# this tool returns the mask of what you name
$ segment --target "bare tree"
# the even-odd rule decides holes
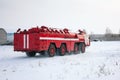
[[[113,36],[112,31],[109,27],[106,28],[105,37],[107,41],[111,40]]]
[[[112,30],[108,27],[106,29],[106,34],[112,34]]]

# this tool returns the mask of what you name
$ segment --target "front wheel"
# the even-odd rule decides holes
[[[83,53],[85,53],[85,44],[84,43],[80,43],[80,51]]]
[[[29,57],[33,57],[37,54],[34,52],[26,52],[26,55]]]

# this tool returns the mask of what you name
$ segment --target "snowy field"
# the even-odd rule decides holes
[[[53,58],[37,55],[37,56],[32,58],[26,57],[26,55],[24,53],[20,52],[14,52],[13,50],[13,46],[0,46],[0,80],[120,80],[120,43],[119,41],[117,42],[92,42],[90,47],[87,47],[86,52],[85,54],[75,54],[62,56],[58,56],[52,57]]]

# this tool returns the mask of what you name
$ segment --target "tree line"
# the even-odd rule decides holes
[[[112,31],[108,26],[106,29],[105,35],[105,39],[108,41],[115,41],[120,40],[120,30],[119,28],[118,34],[116,34],[112,33]]]
[[[120,28],[117,34],[113,33],[111,29],[108,27],[107,27],[105,31],[105,34],[95,34],[91,33],[90,36],[91,41],[95,41],[93,40],[97,41],[95,40],[106,41],[120,41]]]

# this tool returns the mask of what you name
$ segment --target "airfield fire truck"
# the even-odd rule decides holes
[[[83,31],[79,30],[78,29],[78,33],[74,33],[69,31],[67,28],[63,29],[51,28],[49,28],[45,26],[38,27],[38,26],[27,30],[25,30],[21,31],[20,29],[16,30],[18,31],[14,33],[14,51],[20,51],[25,52],[27,56],[32,57],[34,57],[36,54],[37,53],[43,54],[48,53],[46,54],[50,56],[51,57],[52,57],[57,54],[63,56],[67,53],[68,54],[73,53],[75,54],[80,53],[84,53],[85,51],[86,46],[89,46],[90,44],[89,36]]]

